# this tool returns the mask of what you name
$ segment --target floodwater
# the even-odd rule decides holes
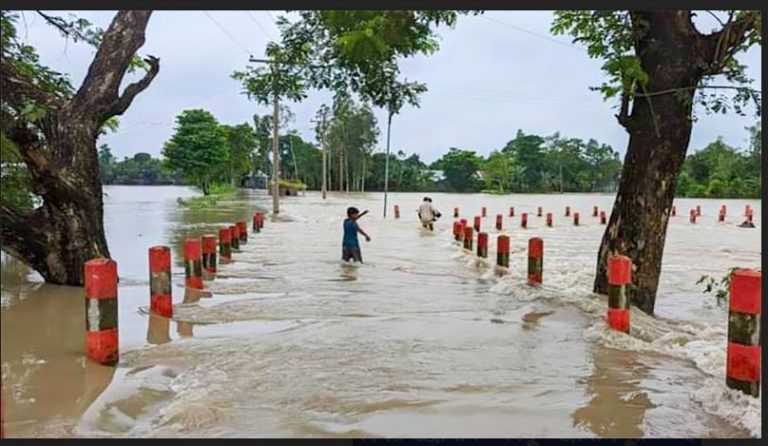
[[[761,201],[752,201],[757,229],[738,229],[746,200],[677,200],[678,217],[671,219],[655,319],[633,309],[630,335],[605,330],[606,299],[591,293],[596,253],[604,227],[590,214],[593,204],[610,211],[612,195],[483,195],[431,194],[443,215],[433,234],[420,229],[415,216],[422,194],[390,194],[388,219],[382,219],[382,194],[330,194],[324,202],[317,193],[283,199],[280,220],[267,219],[263,233],[253,234],[212,282],[206,282],[207,294],[185,294],[180,253],[184,237],[215,233],[220,226],[251,216],[256,209],[269,209],[272,200],[262,191],[247,191],[209,211],[178,207],[176,198],[196,195],[191,189],[176,187],[105,187],[105,219],[111,255],[118,262],[121,360],[116,368],[103,367],[84,360],[83,289],[42,284],[38,276],[12,258],[2,256],[2,373],[8,437],[635,437],[760,437],[760,402],[724,387],[727,312],[694,283],[703,273],[721,276],[732,266],[759,267]],[[175,314],[172,320],[147,315],[149,299],[147,248],[160,244],[172,246]],[[452,207],[471,219],[485,205],[489,212],[482,225],[491,235],[488,262],[462,251],[451,239]],[[371,210],[359,223],[373,238],[369,244],[361,239],[364,266],[347,266],[340,261],[341,223],[348,205]],[[544,285],[534,288],[525,284],[527,238],[535,236],[544,238]],[[513,243],[508,275],[494,274],[496,213],[504,214],[504,229]],[[547,228],[535,212],[537,205],[554,214],[555,228]],[[688,209],[700,203],[704,214],[694,226],[688,223]],[[565,204],[582,215],[577,228],[563,214]],[[720,204],[728,205],[727,223],[716,222]],[[529,229],[518,227],[521,212],[529,212]],[[391,206],[400,205],[402,217],[394,221]],[[516,207],[516,217],[508,217],[509,206]]]

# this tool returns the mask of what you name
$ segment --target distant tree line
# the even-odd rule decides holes
[[[705,148],[687,156],[677,186],[676,195],[684,197],[709,198],[759,198],[761,194],[761,150],[762,146],[760,125],[757,124],[747,129],[750,135],[748,150],[742,150],[729,146],[719,139],[709,144]]]
[[[610,146],[597,141],[563,137],[558,133],[548,136],[528,134],[519,129],[516,136],[503,146],[484,157],[471,150],[452,147],[442,157],[430,164],[424,163],[416,153],[408,154],[401,150],[389,155],[389,188],[393,191],[423,191],[517,193],[612,192],[616,190],[622,167],[619,153]],[[98,150],[103,184],[185,184],[197,186],[207,194],[214,183],[237,186],[254,185],[245,180],[256,177],[269,178],[271,170],[271,116],[253,116],[253,124],[245,123],[233,126],[219,124],[212,114],[204,110],[186,110],[177,117],[176,132],[163,148],[163,161],[143,152],[118,161],[105,144]],[[281,178],[305,184],[311,190],[320,190],[322,181],[322,149],[323,137],[328,151],[328,190],[351,191],[380,191],[384,189],[386,153],[374,150],[379,136],[376,119],[369,106],[356,104],[347,98],[335,103],[324,134],[318,126],[315,141],[306,141],[290,126],[293,116],[288,108],[282,110],[284,133],[280,138]],[[760,197],[761,129],[756,125],[749,128],[750,142],[747,151],[731,147],[719,139],[687,157],[677,185],[677,195],[684,197]]]

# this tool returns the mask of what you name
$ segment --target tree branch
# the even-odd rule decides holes
[[[716,14],[709,10],[704,11],[707,12],[709,14],[719,22],[721,26],[725,27],[726,25]]]
[[[109,111],[119,99],[118,90],[126,71],[138,49],[144,44],[146,26],[152,12],[147,10],[121,10],[115,17],[105,33],[99,46],[95,57],[82,84],[69,104],[75,113],[92,118],[91,124],[96,130],[104,122],[99,120],[105,116],[109,117]]]
[[[63,106],[63,100],[54,94],[46,91],[35,84],[33,80],[28,76],[19,72],[15,64],[11,61],[4,60],[0,65],[0,88],[2,91],[3,100],[18,106],[22,104],[28,100],[32,100],[37,105],[43,106],[49,109],[56,109]]]
[[[44,257],[48,250],[44,238],[47,219],[42,215],[44,211],[42,207],[30,212],[22,214],[4,204],[0,204],[0,243],[2,250],[20,260],[42,274],[48,268]]]
[[[70,36],[70,30],[63,26],[59,21],[55,20],[55,18],[48,15],[39,10],[36,10],[37,14],[39,15],[50,24],[55,27],[66,36]]]
[[[626,90],[622,90],[621,97],[620,113],[616,117],[620,125],[622,125],[625,129],[629,130],[630,124],[629,111],[629,107],[630,95]]]
[[[753,33],[757,31],[756,24],[759,18],[760,11],[752,11],[737,20],[729,20],[721,30],[710,34],[701,36],[700,41],[703,47],[703,61],[706,66],[705,75],[713,75],[720,74],[729,61],[739,49],[739,47],[751,37]]]
[[[750,88],[734,86],[706,85],[698,85],[696,86],[682,87],[663,90],[653,92],[643,93],[635,93],[635,97],[650,97],[668,94],[682,91],[698,89],[721,89],[744,90],[748,90],[757,93],[761,94],[761,90],[758,90]]]
[[[148,87],[159,71],[159,59],[153,56],[149,56],[144,60],[150,65],[150,69],[140,81],[131,84],[125,89],[123,93],[113,104],[111,108],[107,111],[106,116],[102,116],[102,119],[106,120],[114,116],[123,114],[131,104],[136,95],[140,93]]]

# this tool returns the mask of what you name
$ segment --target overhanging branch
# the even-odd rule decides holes
[[[148,87],[159,71],[159,59],[153,56],[148,56],[145,60],[150,66],[150,70],[146,72],[145,76],[139,81],[131,84],[126,88],[121,96],[114,102],[112,107],[107,111],[106,116],[101,117],[105,120],[114,116],[123,114],[131,104],[136,95],[140,93]]]

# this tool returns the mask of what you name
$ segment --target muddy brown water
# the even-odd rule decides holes
[[[610,212],[611,195],[513,195],[505,196],[430,194],[443,215],[432,234],[419,228],[415,212],[423,194],[390,194],[389,203],[401,206],[401,219],[382,219],[382,194],[330,194],[325,202],[315,193],[285,199],[280,219],[267,219],[263,233],[249,235],[249,240],[201,294],[185,293],[180,252],[185,237],[217,232],[218,227],[245,217],[250,222],[254,209],[268,209],[272,200],[261,191],[240,191],[236,199],[221,202],[216,209],[192,210],[177,206],[176,198],[196,195],[185,187],[105,187],[105,219],[111,254],[118,263],[121,361],[115,369],[96,365],[83,358],[83,289],[42,284],[38,276],[9,256],[2,256],[2,375],[8,437],[296,437],[760,437],[760,405],[724,388],[724,369],[726,313],[694,283],[703,274],[722,274],[731,266],[758,267],[760,260],[760,230],[737,228],[746,200],[676,200],[678,215],[670,224],[656,319],[633,312],[633,331],[628,335],[605,331],[605,301],[590,292],[595,256],[604,227],[590,214],[593,204]],[[175,314],[172,320],[146,314],[149,301],[147,249],[158,244],[172,246]],[[451,240],[452,207],[470,218],[487,206],[483,227],[490,232],[489,263],[465,254]],[[347,205],[372,210],[359,222],[373,240],[361,243],[365,265],[351,266],[340,263],[341,222]],[[544,238],[544,286],[535,289],[525,285],[525,241],[534,235]],[[511,272],[501,278],[493,272],[496,213],[505,214],[503,231],[512,237]],[[687,211],[700,203],[704,214],[696,225],[688,224]],[[566,204],[582,215],[578,228],[562,214]],[[546,228],[535,207],[554,214],[555,228]],[[728,205],[727,223],[717,223],[719,205]],[[519,229],[519,213],[529,212],[529,230]],[[759,201],[753,201],[757,227],[761,226]],[[508,218],[509,205],[516,207],[516,217]]]

